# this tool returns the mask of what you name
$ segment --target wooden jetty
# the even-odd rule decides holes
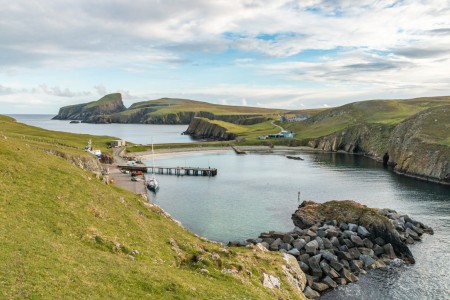
[[[155,174],[162,174],[182,176],[186,175],[187,176],[216,176],[218,172],[216,168],[210,168],[188,167],[184,167],[176,166],[178,167],[157,166],[151,167],[153,166],[139,165],[120,165],[117,167],[124,170],[135,171],[140,171],[146,173],[151,173],[153,170]]]

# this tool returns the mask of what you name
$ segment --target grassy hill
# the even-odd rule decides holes
[[[103,145],[109,138],[47,131],[17,123],[11,118],[0,116],[0,215],[0,299],[7,299],[101,299],[267,299],[271,298],[302,299],[302,295],[288,284],[281,270],[282,259],[280,255],[258,252],[243,248],[228,248],[202,239],[183,229],[165,215],[158,207],[149,205],[143,198],[116,187],[103,184],[90,173],[69,162],[71,157],[81,157],[87,161],[93,158],[81,150],[89,137],[95,145]],[[262,273],[272,274],[281,278],[282,289],[272,290],[262,287]],[[140,254],[132,255],[136,249]]]
[[[376,100],[357,102],[348,104],[335,108],[320,112],[312,118],[302,122],[298,122],[282,125],[287,129],[295,132],[297,138],[306,139],[324,136],[344,129],[350,126],[358,124],[382,124],[390,127],[398,124],[410,117],[420,112],[429,108],[450,104],[450,95],[443,97],[436,97],[420,98],[404,100]]]
[[[163,99],[153,100],[135,103],[129,107],[129,110],[147,108],[151,108],[156,110],[151,114],[164,114],[184,112],[196,112],[205,111],[217,115],[228,115],[251,114],[277,114],[282,112],[286,112],[286,110],[255,107],[239,106],[233,106],[214,104],[206,102],[185,99],[167,98],[161,98]]]

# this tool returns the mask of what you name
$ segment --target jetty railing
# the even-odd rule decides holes
[[[179,166],[175,167],[159,166],[135,165],[118,165],[118,168],[125,170],[134,171],[140,171],[145,173],[149,173],[153,172],[156,174],[162,174],[182,176],[216,176],[218,172],[216,168],[209,168],[189,167],[185,167]]]

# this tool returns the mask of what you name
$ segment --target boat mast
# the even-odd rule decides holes
[[[152,143],[152,179],[155,179],[154,172],[155,165],[154,160],[154,156],[153,141]]]

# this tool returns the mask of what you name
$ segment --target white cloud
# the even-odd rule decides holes
[[[96,94],[102,96],[109,91],[121,90],[128,101],[150,95],[169,96],[173,90],[191,97],[197,96],[221,103],[243,104],[238,99],[245,98],[249,105],[290,106],[313,103],[334,105],[339,102],[374,98],[378,95],[407,96],[450,93],[450,4],[450,0],[404,1],[382,0],[378,1],[280,0],[265,1],[253,0],[231,0],[227,1],[181,0],[170,1],[148,0],[80,1],[30,0],[1,1],[2,9],[0,13],[0,96],[14,100],[17,93],[28,93],[56,106],[67,102],[63,98],[79,99]],[[244,69],[252,70],[247,82],[236,83],[235,76]],[[216,64],[229,67],[226,72],[216,72]],[[42,81],[52,84],[37,87],[35,80],[42,77]],[[99,72],[89,78],[78,79],[91,72]],[[85,70],[80,74],[69,74],[73,70]],[[23,92],[13,87],[13,83],[23,87]],[[211,74],[218,76],[218,80],[211,80]],[[102,83],[91,89],[100,79]],[[181,87],[180,82],[189,83]]]

